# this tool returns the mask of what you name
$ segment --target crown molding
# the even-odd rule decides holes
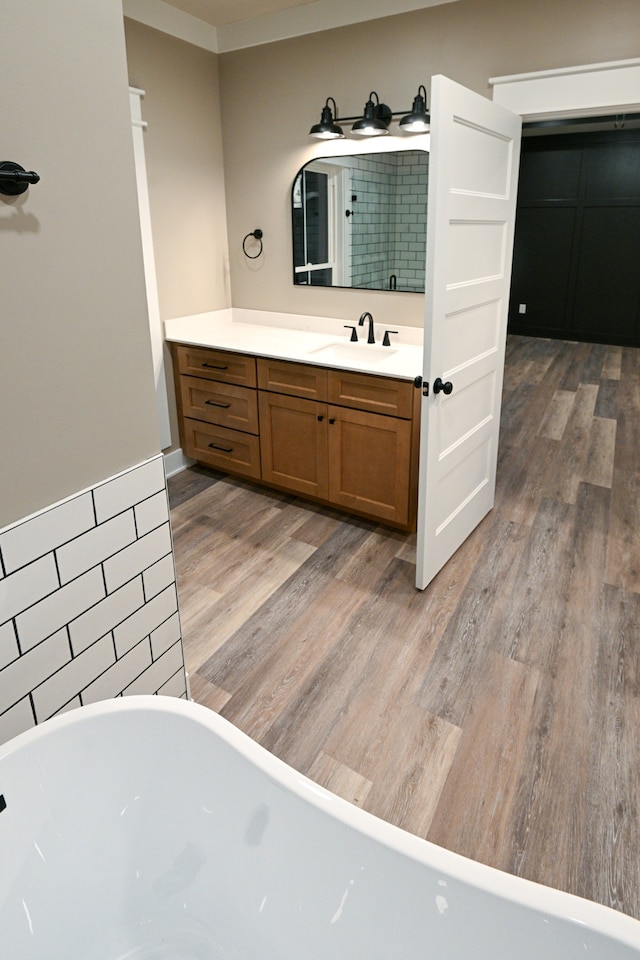
[[[215,27],[179,10],[163,0],[123,0],[123,12],[125,16],[215,53],[224,53],[331,29],[454,2],[460,0],[349,0],[313,0],[302,5],[250,19]]]

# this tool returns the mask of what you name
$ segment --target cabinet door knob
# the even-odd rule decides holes
[[[329,418],[329,423],[331,424],[335,424],[336,421],[335,418]]]
[[[318,422],[322,422],[324,420],[324,416],[322,415],[318,415],[317,418]]]

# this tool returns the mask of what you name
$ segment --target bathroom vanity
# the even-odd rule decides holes
[[[333,333],[285,328],[255,329],[255,324],[207,322],[199,317],[189,324],[189,318],[167,324],[167,338],[171,340],[181,442],[184,454],[203,464],[403,529],[416,529],[420,392],[413,381],[420,371],[421,349],[417,343],[381,346],[382,332],[375,347],[340,336],[341,321],[329,321]]]

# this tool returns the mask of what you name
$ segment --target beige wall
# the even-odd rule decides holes
[[[146,92],[142,102],[142,114],[147,126],[144,133],[145,151],[160,314],[162,320],[230,306],[230,290],[218,69],[218,59],[216,55],[125,17],[127,58],[130,84]],[[165,345],[165,367],[168,386],[169,412],[173,450],[179,446],[176,408],[170,351]]]
[[[2,277],[0,326],[1,454],[0,527],[155,455],[159,449],[135,187],[122,16],[120,0],[83,3],[72,0],[32,0],[14,5],[0,35],[0,87],[3,91],[2,156],[39,172],[42,181],[17,198],[0,197],[0,258]]]
[[[353,318],[368,308],[381,323],[422,324],[422,298],[418,295],[294,288],[291,278],[290,185],[296,171],[313,153],[307,130],[318,118],[327,95],[334,96],[343,115],[359,114],[372,88],[395,110],[409,108],[420,82],[428,86],[430,76],[441,73],[491,98],[488,77],[638,56],[640,29],[640,2],[634,0],[517,0],[461,0],[455,3],[223,55],[220,64],[226,189],[233,306]],[[265,256],[255,263],[242,257],[241,238],[256,226],[263,228]]]
[[[217,55],[125,18],[126,47],[130,84],[145,91],[142,106],[143,119],[147,122],[144,138],[160,311],[162,319],[230,306],[222,140]]]

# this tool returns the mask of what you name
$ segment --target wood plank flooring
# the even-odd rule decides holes
[[[414,538],[195,466],[170,480],[169,487],[185,651],[194,699],[216,710],[285,761],[334,792],[405,829],[465,855],[510,872],[593,899],[640,918],[640,353],[639,349],[512,337],[508,339],[495,507],[423,593],[414,589]]]

